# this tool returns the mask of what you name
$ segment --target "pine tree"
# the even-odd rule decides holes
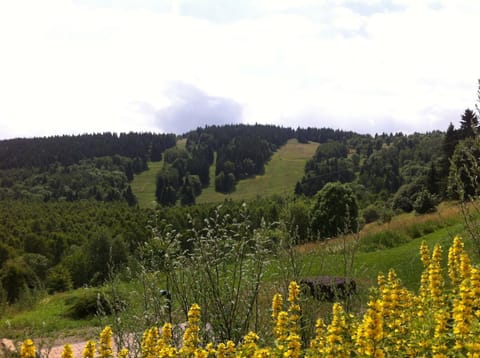
[[[477,132],[479,124],[478,119],[476,115],[472,110],[468,109],[467,108],[461,118],[460,125],[460,131],[461,139],[469,138],[470,137],[474,137]]]
[[[449,127],[448,127],[443,145],[443,148],[445,155],[446,158],[449,159],[451,158],[454,152],[456,146],[458,142],[458,135],[452,123],[450,123]]]
[[[137,203],[137,199],[133,193],[133,192],[130,185],[129,185],[124,193],[124,197],[127,202],[129,206],[135,206]]]

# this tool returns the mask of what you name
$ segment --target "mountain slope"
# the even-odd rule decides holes
[[[256,198],[258,196],[268,196],[276,194],[282,195],[287,194],[293,194],[294,188],[297,181],[303,176],[305,164],[307,160],[311,159],[319,144],[311,142],[307,144],[301,144],[295,139],[291,139],[274,154],[266,166],[264,175],[258,175],[254,177],[239,181],[233,193],[225,194],[215,192],[214,187],[214,167],[211,168],[211,183],[209,187],[203,190],[201,195],[196,199],[196,203],[221,202],[226,199],[241,200],[248,200]]]
[[[266,166],[264,175],[258,175],[254,177],[239,181],[235,191],[229,194],[216,193],[214,188],[215,176],[215,164],[210,167],[210,186],[204,189],[199,197],[195,198],[197,203],[221,202],[226,199],[241,200],[249,200],[261,196],[292,194],[296,183],[303,176],[305,164],[307,160],[311,159],[319,144],[315,143],[301,144],[295,139],[291,139],[274,154]],[[131,185],[132,189],[138,200],[140,207],[145,208],[153,208],[155,205],[155,186],[156,174],[163,164],[163,162],[149,162],[149,170],[135,176]]]

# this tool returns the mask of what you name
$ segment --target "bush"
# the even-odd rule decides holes
[[[4,289],[7,293],[7,299],[9,303],[13,303],[18,300],[23,292],[36,289],[41,285],[37,277],[31,268],[26,263],[22,257],[18,257],[16,258],[7,260],[0,272],[0,281]]]
[[[435,196],[430,193],[426,190],[422,190],[417,196],[415,202],[413,203],[413,207],[418,214],[423,214],[436,211],[437,200]]]
[[[308,205],[302,200],[299,199],[290,205],[286,210],[284,219],[286,223],[288,232],[290,236],[296,238],[296,244],[301,243],[307,242],[309,238],[309,230],[310,226],[309,209]]]
[[[410,241],[410,237],[407,235],[399,232],[391,231],[384,231],[374,234],[368,235],[361,239],[360,250],[367,252],[376,251],[381,250],[387,248],[392,248],[406,243]]]
[[[70,273],[66,267],[62,265],[57,265],[49,270],[47,275],[46,284],[48,293],[61,292],[67,291],[73,288],[73,284],[72,279]]]
[[[124,300],[120,299],[113,300],[108,294],[99,290],[85,289],[81,295],[72,297],[65,302],[70,306],[65,314],[74,319],[83,319],[100,314],[109,315],[116,311],[116,312],[121,311],[127,306]]]
[[[410,226],[406,229],[408,235],[409,235],[413,238],[418,238],[431,233],[437,230],[442,227],[443,227],[441,223],[437,223],[433,221],[427,221],[423,223],[414,224]]]
[[[380,219],[380,215],[379,211],[377,207],[373,205],[370,205],[364,209],[362,213],[363,218],[366,224],[373,222],[374,222]]]

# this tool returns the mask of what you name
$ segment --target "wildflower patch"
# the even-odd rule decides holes
[[[222,358],[247,357],[417,357],[480,357],[480,270],[472,265],[460,238],[455,237],[452,245],[448,252],[448,268],[441,266],[443,251],[437,244],[431,252],[424,242],[420,249],[420,257],[425,268],[420,278],[420,286],[417,294],[403,287],[394,270],[390,270],[387,275],[379,274],[377,287],[372,289],[367,308],[362,315],[354,316],[346,312],[340,303],[333,303],[330,323],[318,319],[315,326],[315,335],[307,344],[302,337],[302,308],[300,304],[300,286],[295,282],[291,282],[287,300],[279,294],[274,295],[272,305],[272,322],[273,340],[265,342],[254,332],[249,332],[240,342],[203,342],[201,336],[201,309],[197,304],[192,305],[188,314],[188,322],[181,346],[177,348],[172,339],[172,326],[168,323],[161,328],[154,327],[144,332],[140,357],[218,357]],[[112,330],[107,326],[101,334],[99,342],[88,342],[84,352],[84,357],[112,358]],[[36,348],[31,340],[27,338],[21,349],[21,358],[33,358],[36,354]],[[72,358],[71,348],[66,344],[62,357]],[[130,353],[123,348],[116,356],[126,358]]]

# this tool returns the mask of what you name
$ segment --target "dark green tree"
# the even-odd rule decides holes
[[[130,185],[129,184],[125,192],[124,193],[124,197],[127,202],[129,206],[135,206],[137,203],[137,199],[133,193],[133,192]]]
[[[478,196],[480,188],[480,137],[477,137],[465,139],[458,144],[452,157],[449,176],[449,190],[451,195],[463,201],[469,201],[476,198]]]
[[[195,195],[193,186],[190,180],[190,176],[188,174],[185,178],[184,184],[182,186],[180,190],[180,199],[181,205],[191,205],[195,204]]]
[[[172,167],[169,165],[165,165],[159,172],[157,175],[156,190],[156,197],[157,201],[160,205],[171,206],[175,205],[177,198],[177,191],[180,186],[180,179],[179,174],[177,169]]]
[[[21,294],[26,291],[34,289],[40,285],[38,278],[26,263],[22,257],[15,257],[17,258],[10,259],[5,263],[0,271],[0,281],[4,290],[7,292],[7,299],[9,303],[13,303],[20,298]]]
[[[72,289],[73,285],[72,279],[70,273],[66,267],[62,265],[57,265],[50,269],[48,272],[46,280],[46,286],[49,293],[68,291],[68,290]]]
[[[453,154],[453,153],[458,142],[458,134],[454,127],[455,126],[451,123],[450,123],[447,129],[443,145],[443,149],[445,156],[448,159],[446,160],[450,159]]]
[[[419,214],[423,214],[435,211],[437,202],[435,195],[433,195],[427,190],[422,190],[417,196],[415,202],[413,203],[413,207],[415,211]]]
[[[478,130],[479,122],[478,124],[478,119],[476,115],[472,110],[468,109],[467,108],[461,118],[460,124],[460,128],[459,130],[461,138],[463,139],[475,136]]]
[[[344,233],[355,232],[358,228],[358,205],[352,189],[348,185],[337,182],[332,182],[325,185],[315,196],[315,201],[310,213],[312,234],[318,234],[321,239],[324,239],[337,236]]]

